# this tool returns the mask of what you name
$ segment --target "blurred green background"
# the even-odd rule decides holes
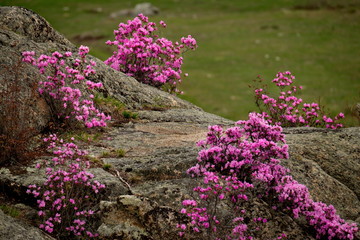
[[[248,112],[257,110],[252,92],[248,86],[259,75],[266,80],[271,81],[278,71],[290,70],[296,77],[298,85],[304,86],[301,96],[305,102],[320,102],[333,116],[339,112],[344,112],[346,116],[344,123],[348,126],[360,126],[356,104],[360,102],[360,0],[157,0],[149,2],[160,9],[159,15],[149,17],[151,21],[158,22],[164,20],[168,27],[162,31],[161,35],[175,41],[190,34],[196,38],[199,46],[195,52],[187,52],[184,57],[183,71],[189,73],[180,88],[186,93],[180,97],[201,107],[205,110],[233,120],[246,119]],[[55,1],[45,0],[1,0],[0,5],[14,5],[29,8],[43,16],[60,32],[77,45],[86,45],[90,47],[91,54],[103,60],[107,59],[115,49],[104,44],[106,40],[113,40],[113,31],[119,24],[133,18],[129,16],[110,18],[110,13],[130,8],[144,1],[130,0],[59,0]]]

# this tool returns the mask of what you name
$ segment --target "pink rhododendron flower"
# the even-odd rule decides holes
[[[177,88],[181,80],[182,68],[183,60],[182,53],[188,50],[195,50],[197,47],[196,40],[191,36],[181,39],[181,45],[177,42],[174,43],[168,39],[159,37],[156,32],[157,28],[155,23],[149,21],[146,16],[140,14],[132,20],[126,23],[120,23],[118,29],[114,31],[115,40],[106,42],[107,45],[113,45],[117,46],[117,51],[109,58],[104,62],[114,69],[125,73],[143,83],[151,85],[158,88],[162,88],[172,93],[182,93]],[[165,21],[160,21],[161,27],[166,27]]]
[[[249,113],[249,120],[237,122],[235,127],[224,129],[220,126],[210,126],[205,140],[198,141],[198,145],[201,149],[198,154],[198,163],[188,170],[188,174],[197,178],[202,177],[202,183],[193,189],[194,193],[194,199],[187,199],[183,201],[183,208],[180,212],[188,217],[190,221],[187,228],[181,227],[181,237],[199,235],[199,239],[203,239],[206,232],[206,238],[213,239],[262,239],[261,231],[264,226],[273,219],[260,216],[247,215],[253,211],[246,211],[244,208],[250,200],[259,199],[270,204],[275,211],[283,211],[295,218],[304,217],[316,232],[316,239],[353,239],[355,234],[358,230],[356,224],[346,222],[338,216],[333,206],[313,201],[306,186],[295,181],[289,174],[290,170],[281,165],[281,160],[289,157],[288,149],[282,129],[279,125],[272,125],[266,120],[269,116],[265,113],[261,114]],[[289,72],[279,75],[275,82],[284,87],[290,85],[295,77],[288,77]],[[275,239],[287,238],[286,233],[272,237]],[[304,104],[304,108],[318,107],[317,104]],[[290,97],[288,101],[294,101],[298,104],[303,101]],[[253,221],[245,221],[246,217],[252,217]],[[224,206],[232,206],[232,208],[224,210]],[[229,210],[229,214],[221,214]]]
[[[60,139],[54,133],[43,140],[49,143],[48,149],[53,151],[54,157],[51,161],[46,161],[39,166],[44,168],[47,178],[42,187],[34,185],[29,185],[27,192],[37,198],[38,207],[43,210],[38,211],[38,215],[45,221],[39,227],[51,234],[55,234],[58,236],[68,236],[67,231],[74,236],[93,237],[99,236],[89,230],[90,225],[87,224],[87,219],[94,214],[93,210],[87,208],[92,207],[96,204],[89,196],[91,194],[93,195],[105,188],[105,185],[93,180],[94,175],[86,171],[90,167],[90,163],[82,157],[88,153],[79,149],[75,143],[71,142],[67,142]]]
[[[92,60],[88,61],[86,57],[89,51],[89,48],[85,46],[80,46],[78,53],[81,59],[72,59],[72,52],[66,52],[62,54],[58,52],[54,52],[51,56],[41,55],[36,60],[34,52],[23,52],[23,61],[31,64],[37,66],[41,74],[47,75],[47,81],[38,82],[40,86],[39,91],[40,94],[47,94],[53,98],[56,102],[60,102],[62,109],[64,110],[57,115],[65,120],[71,119],[71,115],[77,120],[85,123],[87,127],[106,126],[106,122],[112,118],[102,113],[94,106],[92,94],[89,96],[74,86],[79,85],[85,86],[90,90],[103,87],[101,82],[96,83],[85,79],[88,77],[96,73],[93,68],[97,64]],[[94,119],[91,124],[86,123],[89,116]],[[85,106],[89,111],[81,111]]]
[[[267,115],[266,118],[270,123],[280,125],[286,127],[311,126],[314,127],[324,127],[334,129],[336,129],[344,126],[336,122],[344,117],[344,113],[340,113],[333,119],[324,115],[323,111],[317,103],[304,103],[302,99],[295,96],[302,88],[302,86],[295,86],[293,85],[295,78],[289,71],[285,72],[279,72],[273,80],[272,82],[279,88],[279,96],[276,98],[270,97],[267,92],[263,87],[258,87],[254,89],[256,99],[256,103],[261,111],[265,111]]]

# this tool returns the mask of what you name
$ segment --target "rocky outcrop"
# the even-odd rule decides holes
[[[44,98],[37,93],[37,82],[46,79],[39,74],[37,69],[21,62],[21,53],[26,50],[33,49],[42,53],[48,53],[51,49],[66,50],[74,49],[74,45],[53,29],[45,19],[31,11],[26,9],[15,7],[0,7],[0,75],[0,133],[13,138],[17,138],[21,136],[28,138],[39,133],[45,128],[52,117],[50,109]]]
[[[18,111],[18,123],[12,121],[11,125],[20,126],[25,129],[32,129],[35,134],[41,132],[47,125],[51,118],[50,110],[45,100],[37,92],[37,82],[45,79],[45,77],[39,74],[37,68],[21,62],[21,53],[24,51],[34,51],[38,54],[50,54],[55,51],[76,51],[75,46],[53,29],[42,17],[27,9],[16,7],[0,7],[0,49],[1,53],[0,58],[1,71],[0,78],[0,113],[6,113],[5,108],[9,100],[7,92],[11,85],[15,82],[18,89],[15,104]],[[223,118],[206,113],[199,108],[174,96],[147,85],[142,84],[120,72],[118,72],[110,68],[98,59],[92,58],[97,62],[96,74],[93,78],[104,83],[103,93],[108,96],[114,97],[123,103],[129,108],[141,110],[154,108],[161,105],[165,109],[170,108],[189,109],[188,115],[190,115],[200,123],[205,116],[211,116],[210,119],[218,119],[215,121],[226,122]],[[183,112],[175,113],[169,109],[169,114],[165,111],[163,115],[171,115],[172,118],[182,118],[184,122]],[[5,116],[0,119],[0,129],[9,123]],[[145,119],[147,113],[141,113]]]
[[[111,169],[107,173],[101,166],[91,169],[99,181],[107,184],[107,191],[100,205],[101,219],[98,230],[103,239],[177,239],[177,232],[174,227],[181,217],[178,213],[183,199],[188,198],[194,181],[187,176],[185,171],[196,162],[198,149],[195,142],[206,137],[208,125],[220,124],[226,126],[232,126],[233,122],[215,115],[207,113],[195,106],[174,96],[138,82],[134,79],[110,68],[97,59],[93,58],[97,63],[95,79],[104,83],[103,93],[117,99],[138,114],[138,120],[112,127],[105,130],[100,140],[88,142],[82,145],[92,158],[99,159]],[[335,206],[342,217],[360,223],[360,135],[359,128],[350,128],[338,130],[297,128],[285,130],[290,152],[290,159],[282,161],[298,181],[307,185],[313,198]],[[48,54],[53,51],[75,51],[74,45],[57,32],[41,17],[26,9],[15,7],[0,7],[0,94],[0,114],[8,110],[4,102],[8,101],[4,94],[8,92],[11,81],[18,79],[18,90],[12,93],[15,98],[22,100],[17,102],[18,123],[11,123],[31,130],[33,135],[42,132],[52,117],[46,101],[36,92],[37,82],[43,78],[33,66],[20,63],[21,52],[29,50]],[[25,192],[27,185],[44,181],[44,177],[34,168],[37,160],[26,166],[23,172],[15,172],[7,168],[0,168],[0,185],[3,192],[23,203],[32,204]],[[314,239],[314,235],[308,232],[301,223],[281,213],[274,214],[265,202],[250,202],[252,212],[272,217],[271,223],[264,231],[265,236],[284,231],[290,239]],[[32,232],[36,239],[48,239],[37,230],[4,214],[0,210],[0,235],[10,239],[31,239],[28,231]],[[125,156],[107,156],[102,153],[122,148],[125,152]],[[8,122],[1,116],[0,128],[3,132],[11,129],[5,127]],[[24,230],[19,232],[7,230],[8,224]],[[19,62],[20,70],[13,71]]]
[[[333,131],[325,129],[302,128],[298,129],[286,129],[287,142],[290,146],[290,159],[283,161],[284,165],[291,169],[292,175],[299,181],[309,187],[314,200],[332,204],[344,218],[360,221],[360,188],[360,128],[348,128],[337,131]]]
[[[103,142],[103,145],[120,146],[128,151],[125,157],[120,159],[112,158],[105,158],[104,161],[111,164],[115,168],[124,173],[124,177],[131,182],[133,193],[154,201],[161,206],[167,206],[173,209],[180,209],[182,200],[189,196],[191,189],[194,185],[193,180],[188,178],[184,172],[187,168],[195,163],[198,149],[194,146],[196,141],[205,138],[207,130],[206,124],[164,122],[151,123],[131,124],[115,130],[109,135],[113,137],[111,141]],[[359,171],[360,164],[359,143],[360,139],[359,128],[348,128],[336,131],[323,129],[300,128],[298,129],[285,129],[290,151],[290,159],[282,161],[285,166],[291,169],[291,174],[301,183],[307,185],[314,200],[334,205],[338,212],[343,218],[359,222],[360,218],[360,199],[355,186],[360,186]],[[276,216],[274,221],[282,220],[276,223],[272,228],[285,231],[290,239],[314,239],[304,233],[301,225],[288,218],[284,220],[284,216]],[[266,204],[262,203],[253,203],[258,205],[254,213],[259,213],[260,209],[262,214],[269,215]],[[142,225],[143,232],[151,233],[146,226]],[[118,211],[107,208],[108,214]],[[347,172],[345,177],[341,172]],[[92,148],[93,152],[100,152]],[[118,205],[113,202],[113,207]],[[111,233],[116,235],[115,230]],[[105,219],[109,218],[105,214]],[[141,218],[143,222],[147,221]]]

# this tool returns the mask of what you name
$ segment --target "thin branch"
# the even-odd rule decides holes
[[[115,170],[117,176],[122,183],[124,183],[124,186],[125,184],[131,194],[131,195],[135,195],[134,194],[132,190],[131,187],[120,175],[119,171],[117,170]]]

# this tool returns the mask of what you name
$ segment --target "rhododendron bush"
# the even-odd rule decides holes
[[[358,229],[355,224],[346,223],[337,213],[333,206],[313,201],[306,186],[299,183],[289,175],[289,170],[281,165],[280,159],[288,158],[288,147],[281,127],[276,125],[272,126],[265,119],[265,114],[250,113],[248,121],[237,121],[236,126],[225,130],[219,126],[211,126],[205,140],[197,143],[202,149],[198,155],[198,163],[187,171],[189,175],[202,178],[202,183],[193,189],[195,198],[184,200],[181,212],[189,217],[189,223],[179,223],[180,235],[186,237],[197,235],[207,239],[263,239],[261,229],[272,219],[267,217],[250,215],[253,202],[259,200],[267,202],[274,211],[286,212],[295,218],[304,218],[316,233],[316,239],[353,239],[355,233]],[[272,239],[279,239],[286,238],[285,233],[272,237]]]
[[[318,103],[304,103],[302,99],[295,96],[297,94],[303,89],[303,87],[294,85],[295,77],[291,72],[287,71],[285,72],[279,72],[272,81],[280,91],[277,98],[270,97],[266,85],[259,87],[255,87],[254,91],[255,95],[256,103],[260,110],[266,113],[265,117],[270,123],[280,125],[284,127],[296,127],[300,126],[315,127],[324,127],[334,129],[336,129],[344,126],[338,121],[344,117],[344,113],[340,113],[333,118],[328,117]],[[263,82],[261,78],[259,82]]]
[[[47,178],[42,186],[30,185],[26,193],[32,194],[37,200],[39,210],[38,214],[43,220],[39,227],[49,233],[60,238],[75,236],[80,236],[88,238],[98,236],[91,230],[92,224],[92,218],[95,212],[95,208],[98,203],[99,197],[99,191],[106,186],[93,179],[95,176],[86,170],[90,168],[90,163],[84,159],[85,151],[80,150],[76,144],[72,142],[65,142],[53,134],[43,140],[49,143],[48,149],[52,151],[55,156],[52,160],[46,160],[42,163],[37,165],[37,168],[44,169]]]
[[[49,143],[48,149],[52,151],[55,156],[52,160],[47,160],[36,167],[45,171],[46,179],[42,186],[32,185],[28,186],[27,193],[33,195],[37,200],[37,204],[39,209],[38,214],[43,221],[39,227],[45,231],[60,239],[77,237],[82,238],[91,238],[99,236],[93,230],[94,216],[99,199],[99,191],[106,187],[97,181],[93,180],[94,175],[87,171],[90,167],[90,163],[85,158],[86,152],[80,150],[74,142],[66,142],[52,134],[43,140]],[[94,95],[90,93],[94,89],[102,87],[102,83],[96,83],[87,79],[95,73],[94,66],[96,66],[95,61],[85,59],[89,51],[89,47],[81,46],[78,52],[78,58],[73,57],[73,53],[69,52],[61,53],[55,52],[50,56],[42,55],[35,59],[35,52],[29,51],[23,52],[23,61],[38,67],[40,73],[47,76],[46,81],[39,81],[39,94],[46,94],[45,99],[52,100],[48,102],[52,109],[54,115],[58,117],[57,121],[62,121],[70,128],[75,119],[89,128],[106,126],[106,122],[112,118],[97,110],[93,101]]]
[[[156,32],[158,30],[155,23],[149,21],[146,16],[141,14],[126,23],[120,23],[118,30],[114,31],[115,41],[107,41],[106,44],[117,46],[117,51],[114,52],[112,56],[105,61],[105,63],[115,69],[135,78],[140,82],[164,89],[172,93],[181,93],[177,86],[181,81],[182,68],[183,60],[182,53],[188,50],[195,50],[197,46],[196,41],[191,35],[181,38],[180,42],[173,42],[165,38],[159,36]],[[160,24],[164,29],[167,24],[160,20]]]
[[[100,82],[96,83],[87,79],[90,76],[95,74],[95,69],[93,68],[97,64],[92,60],[88,61],[86,57],[90,48],[81,45],[78,52],[79,58],[75,58],[71,52],[67,52],[63,53],[55,52],[50,56],[44,55],[40,55],[38,58],[34,58],[36,52],[32,51],[23,52],[23,61],[38,67],[40,73],[46,76],[48,80],[39,82],[39,92],[51,97],[56,106],[50,102],[48,106],[52,106],[53,114],[58,116],[59,120],[64,122],[70,125],[72,118],[84,123],[86,127],[106,126],[106,122],[111,119],[110,116],[107,116],[96,108],[93,101],[94,95],[89,93],[92,89],[101,88],[103,84]]]

